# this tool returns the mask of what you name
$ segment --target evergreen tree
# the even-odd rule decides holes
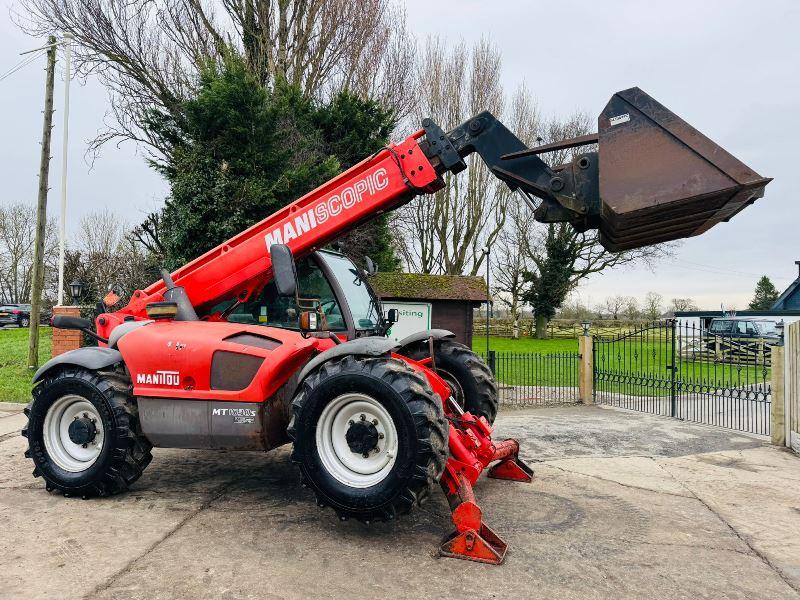
[[[524,278],[530,286],[523,294],[523,301],[531,305],[534,313],[536,329],[536,337],[540,339],[545,337],[547,322],[554,317],[557,310],[563,303],[572,286],[571,281],[574,250],[573,240],[565,228],[550,226],[544,241],[544,246],[541,258],[537,260],[537,268],[535,272],[525,272]]]
[[[772,307],[779,296],[779,292],[768,277],[765,275],[758,280],[755,290],[754,296],[749,305],[749,310],[768,310]]]
[[[268,89],[258,81],[239,57],[231,56],[222,66],[210,65],[203,69],[195,97],[181,102],[174,114],[152,111],[147,120],[147,129],[167,151],[165,160],[151,163],[167,178],[171,189],[162,214],[160,236],[167,264],[174,268],[198,256],[298,198],[383,146],[394,123],[393,115],[375,103],[342,92],[325,104],[305,97],[297,88],[279,83]],[[363,254],[370,254],[383,270],[395,270],[400,263],[393,252],[385,220],[366,225],[371,228],[370,234],[355,237],[367,241],[359,247],[343,239],[343,250],[363,264]]]

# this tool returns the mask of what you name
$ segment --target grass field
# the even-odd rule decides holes
[[[547,339],[541,340],[529,338],[523,338],[516,340],[509,338],[496,337],[490,336],[490,350],[505,353],[553,353],[574,352],[578,352],[578,343],[577,339]],[[473,336],[473,350],[483,355],[486,353],[486,338]]]
[[[505,385],[558,387],[577,385],[577,339],[553,339],[539,340],[527,338],[517,340],[490,336],[490,350],[497,352],[495,370],[498,381]],[[672,347],[668,341],[647,340],[647,342],[609,345],[601,344],[595,357],[595,368],[602,372],[598,387],[606,391],[621,392],[632,395],[669,395],[671,378],[667,367],[672,361]],[[676,379],[685,386],[701,385],[711,388],[747,388],[768,384],[771,376],[769,368],[703,360],[682,359],[678,357]],[[473,349],[483,357],[486,353],[485,338],[473,336]],[[640,383],[631,383],[628,376],[639,377]]]
[[[28,329],[20,328],[1,328],[0,333],[0,402],[30,402],[30,394],[32,373],[27,367]],[[39,361],[40,365],[47,361],[51,354],[51,338],[52,330],[48,327],[41,327],[40,332]]]

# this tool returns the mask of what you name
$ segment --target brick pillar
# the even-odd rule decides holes
[[[52,356],[55,357],[68,351],[80,348],[82,344],[83,332],[76,330],[59,329],[54,327],[52,331]],[[69,316],[80,317],[80,307],[76,306],[55,306],[53,309],[53,316],[62,315]]]

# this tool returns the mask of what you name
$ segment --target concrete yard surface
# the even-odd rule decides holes
[[[130,492],[112,498],[81,500],[48,494],[23,455],[26,441],[15,433],[25,416],[0,409],[0,549],[4,565],[0,573],[0,595],[4,598],[382,598],[746,598],[783,599],[800,597],[800,456],[769,446],[762,438],[650,415],[600,407],[571,406],[530,410],[504,410],[498,419],[496,438],[517,437],[537,474],[532,485],[482,479],[475,488],[486,522],[510,544],[506,562],[499,567],[437,557],[436,546],[451,527],[445,496],[437,492],[429,503],[391,524],[340,522],[332,511],[318,508],[310,491],[302,488],[286,447],[267,454],[154,449],[154,460]]]

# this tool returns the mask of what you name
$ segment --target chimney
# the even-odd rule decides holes
[[[800,260],[798,260],[794,262],[798,267],[798,277],[800,280]]]

